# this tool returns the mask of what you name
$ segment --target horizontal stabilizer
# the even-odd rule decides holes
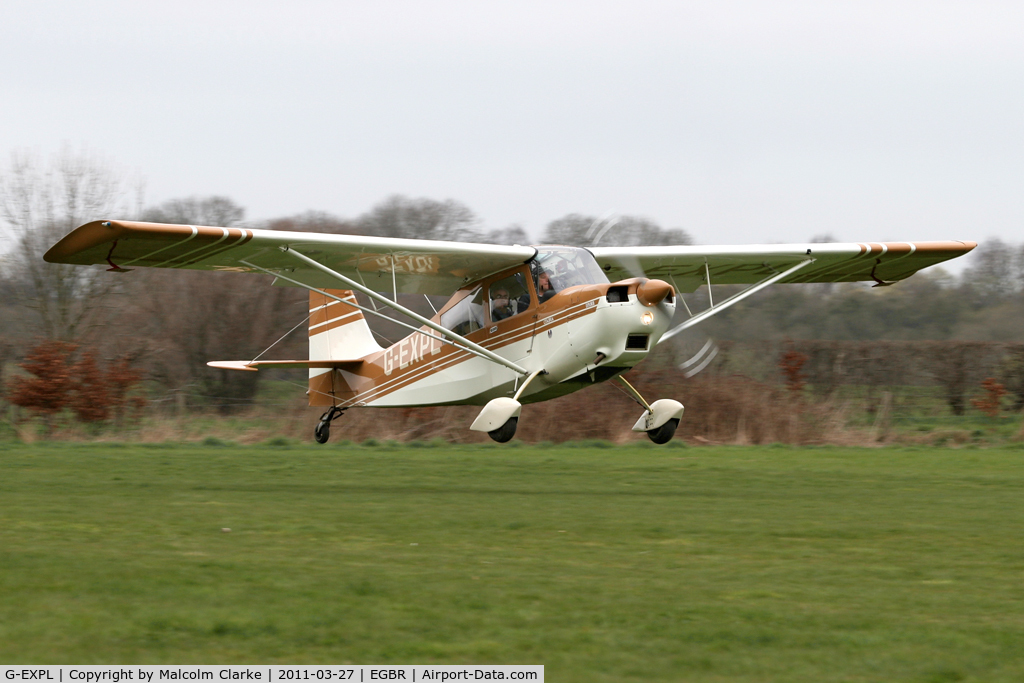
[[[258,361],[211,361],[206,364],[215,368],[245,371],[256,371],[262,368],[286,368],[343,369],[354,370],[365,362],[359,358],[353,360],[280,360]]]

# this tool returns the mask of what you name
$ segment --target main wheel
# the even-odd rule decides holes
[[[330,422],[320,421],[314,429],[314,436],[316,441],[321,444],[327,443],[330,435]]]
[[[518,420],[518,417],[511,417],[500,427],[498,429],[488,432],[488,434],[495,442],[504,443],[510,441],[514,436],[516,432]]]
[[[654,443],[659,445],[667,443],[672,439],[679,423],[679,419],[672,419],[659,427],[646,432],[647,434]]]

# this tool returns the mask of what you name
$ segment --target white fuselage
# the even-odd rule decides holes
[[[582,290],[574,303],[573,291],[565,291],[570,305],[549,308],[541,306],[531,324],[498,333],[496,325],[472,335],[474,341],[530,371],[543,370],[547,372],[532,382],[520,399],[527,402],[577,390],[590,383],[606,380],[632,367],[644,359],[669,326],[675,309],[674,302],[665,301],[650,307],[644,305],[631,293],[626,301],[611,302]],[[384,351],[379,360],[386,377],[353,396],[349,405],[388,407],[457,404],[484,404],[492,398],[514,394],[521,379],[517,373],[489,360],[415,333]],[[585,377],[587,382],[570,382]]]

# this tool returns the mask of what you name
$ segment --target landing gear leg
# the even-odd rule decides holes
[[[323,444],[329,440],[330,432],[330,422],[339,417],[344,413],[344,409],[333,406],[322,415],[318,423],[314,429],[314,438],[318,443]]]
[[[680,421],[684,409],[681,403],[670,399],[662,399],[649,405],[636,389],[620,376],[616,378],[627,390],[633,399],[645,408],[645,412],[633,427],[633,431],[641,431],[646,432],[649,438],[655,443],[661,445],[669,442],[672,438]]]

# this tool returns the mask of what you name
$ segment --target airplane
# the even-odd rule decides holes
[[[485,432],[498,443],[513,439],[524,404],[552,399],[604,381],[617,381],[644,411],[632,428],[659,444],[670,442],[683,415],[684,405],[670,397],[648,402],[623,376],[657,345],[774,283],[872,282],[886,287],[924,268],[963,255],[977,245],[966,241],[629,247],[513,246],[252,229],[101,220],[82,225],[61,239],[44,256],[46,262],[104,266],[119,274],[140,266],[274,275],[274,285],[309,289],[309,359],[301,360],[210,361],[210,367],[252,372],[264,368],[308,368],[308,405],[327,408],[313,429],[316,442],[328,442],[331,423],[350,408],[467,405],[484,406],[468,429]],[[370,331],[365,314],[383,316],[376,302],[405,317],[409,335],[384,349]],[[449,295],[448,302],[429,319],[398,303],[399,294]],[[707,285],[710,307],[694,314],[682,296]],[[716,304],[710,291],[713,284],[748,286]],[[683,322],[671,325],[679,303],[690,316]],[[359,303],[356,292],[376,303],[370,308]]]

